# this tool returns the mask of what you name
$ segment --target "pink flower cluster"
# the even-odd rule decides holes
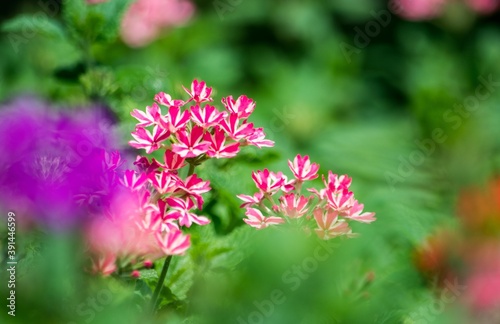
[[[136,130],[131,134],[135,139],[129,143],[132,147],[145,149],[147,154],[162,148],[170,150],[181,158],[186,158],[198,160],[208,157],[223,158],[230,158],[236,156],[241,146],[251,145],[259,147],[272,147],[275,143],[266,139],[262,128],[255,128],[253,123],[249,123],[248,119],[255,107],[255,101],[243,95],[236,99],[231,96],[221,99],[226,111],[220,111],[208,103],[214,101],[211,97],[212,89],[206,86],[205,82],[194,80],[190,90],[184,88],[191,98],[185,102],[181,100],[173,100],[170,95],[160,92],[155,97],[155,102],[144,111],[134,110],[131,115],[139,121]],[[181,108],[190,102],[194,103],[187,110]],[[161,111],[161,106],[166,107],[168,111],[164,116]]]
[[[452,2],[449,0],[392,0],[390,0],[396,2],[392,5],[398,8],[398,14],[409,20],[423,20],[432,19],[442,15],[445,10],[447,5]],[[500,0],[464,0],[465,4],[473,10],[481,14],[489,14],[497,10],[500,6]]]
[[[190,227],[194,224],[205,225],[210,222],[208,218],[197,214],[195,210],[201,210],[204,202],[202,195],[211,190],[209,182],[202,179],[194,173],[195,166],[210,158],[230,158],[236,156],[242,146],[253,145],[258,147],[273,146],[273,142],[266,139],[262,128],[256,128],[248,120],[255,107],[255,102],[244,95],[236,99],[231,96],[221,99],[226,111],[220,111],[210,104],[212,91],[203,81],[194,80],[189,90],[185,89],[191,98],[187,101],[172,99],[170,95],[162,92],[157,94],[154,103],[143,111],[135,109],[131,114],[138,122],[130,145],[150,153],[160,149],[164,150],[162,162],[139,155],[135,163],[137,170],[125,170],[122,179],[122,190],[107,208],[106,217],[99,217],[93,222],[88,231],[91,249],[99,256],[94,263],[94,271],[106,274],[112,273],[122,264],[139,264],[145,266],[145,262],[150,265],[152,260],[168,255],[181,255],[190,247],[190,237],[182,232],[182,227]],[[119,156],[108,156],[108,169],[114,170],[120,162]],[[183,178],[180,171],[184,166],[190,166],[187,175]],[[137,263],[142,259],[143,263]],[[162,109],[166,110],[164,115]]]
[[[246,216],[244,220],[247,224],[255,228],[260,229],[294,220],[308,230],[310,224],[319,238],[327,240],[342,235],[352,236],[352,231],[347,221],[351,220],[366,223],[375,221],[375,213],[369,212],[362,213],[364,206],[357,201],[349,189],[352,179],[345,175],[339,176],[329,171],[327,179],[323,176],[324,188],[318,190],[314,188],[308,188],[309,196],[301,194],[303,184],[318,177],[319,165],[311,162],[308,156],[297,155],[293,161],[287,161],[295,179],[290,180],[281,172],[274,173],[268,170],[252,172],[252,178],[259,191],[253,195],[237,195],[244,203],[240,206],[246,208]],[[280,196],[276,203],[274,196]]]

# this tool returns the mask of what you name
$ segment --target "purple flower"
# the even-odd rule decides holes
[[[24,225],[35,223],[53,228],[64,229],[80,223],[91,214],[100,212],[105,206],[106,201],[113,193],[113,187],[117,185],[119,166],[123,163],[117,151],[117,140],[111,118],[103,108],[96,107],[81,109],[69,109],[59,110],[37,99],[24,97],[16,99],[0,108],[0,172],[0,209],[14,211]]]

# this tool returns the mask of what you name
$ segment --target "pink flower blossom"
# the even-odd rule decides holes
[[[282,188],[285,183],[286,179],[281,172],[278,173],[270,172],[267,168],[262,171],[258,170],[258,171],[252,173],[252,178],[257,187],[262,193],[267,194],[274,194]]]
[[[159,245],[163,252],[167,255],[180,255],[184,254],[186,250],[190,247],[190,235],[183,235],[180,230],[174,230],[164,233],[156,233],[156,239]]]
[[[264,133],[262,128],[255,128],[253,132],[253,133],[245,138],[245,141],[249,144],[255,146],[259,148],[266,147],[273,147],[274,145],[274,141],[269,140],[265,138],[265,133]]]
[[[237,114],[238,118],[248,118],[255,109],[255,102],[251,99],[244,95],[242,95],[235,101],[231,95],[226,98],[222,98],[222,102],[228,111],[233,114]]]
[[[226,137],[224,131],[218,127],[216,127],[212,136],[209,132],[205,134],[205,140],[210,143],[210,146],[207,153],[209,157],[222,158],[231,158],[237,155],[239,151],[239,144],[238,142],[225,145],[226,141]]]
[[[144,173],[148,175],[155,172],[161,165],[153,158],[151,162],[145,157],[141,156],[137,156],[136,160],[134,164],[138,169],[139,171]]]
[[[327,190],[326,193],[327,202],[329,207],[338,212],[347,212],[353,205],[354,201],[353,197],[353,193],[345,189],[342,191],[333,191]]]
[[[108,255],[101,256],[97,258],[97,260],[92,259],[92,272],[101,274],[104,276],[108,276],[113,273],[116,269],[116,256],[110,253],[106,254]]]
[[[152,133],[147,129],[139,127],[135,129],[137,130],[131,133],[135,140],[133,141],[129,141],[129,144],[133,147],[140,149],[142,148],[146,150],[146,153],[150,154],[154,151],[159,149],[163,141],[167,140],[170,135],[169,131],[160,127],[161,126],[155,125]]]
[[[149,177],[154,188],[161,194],[169,193],[174,192],[178,188],[177,186],[180,180],[177,176],[169,172],[164,170],[164,171],[155,174]]]
[[[253,208],[247,208],[245,213],[248,218],[244,219],[244,222],[253,227],[258,229],[262,229],[270,226],[280,224],[284,222],[284,219],[279,217],[264,217],[262,213],[258,210]]]
[[[364,223],[370,223],[376,220],[375,215],[375,213],[371,212],[362,213],[364,206],[363,204],[359,204],[358,201],[354,201],[353,205],[352,206],[346,213],[344,217],[348,219],[349,219]]]
[[[161,124],[164,128],[169,130],[171,134],[175,134],[179,130],[184,130],[186,126],[190,119],[190,114],[189,110],[181,111],[180,107],[176,106],[169,107],[168,113],[160,120]]]
[[[184,87],[183,87],[186,92],[188,93],[191,98],[187,102],[194,101],[198,104],[202,103],[203,102],[213,101],[212,97],[211,99],[212,88],[208,87],[207,86],[205,82],[203,81],[194,80],[191,85],[191,90],[189,90]]]
[[[304,216],[308,211],[308,205],[309,199],[301,195],[297,195],[293,193],[288,193],[280,198],[281,203],[276,209],[280,211],[282,214],[291,218],[298,218]]]
[[[241,206],[240,204],[240,208],[242,208],[255,205],[260,204],[263,198],[264,198],[264,194],[261,192],[257,192],[252,196],[240,194],[236,196],[244,202]]]
[[[195,125],[189,134],[184,130],[180,130],[177,134],[178,143],[172,145],[172,151],[184,158],[191,158],[196,157],[207,152],[210,146],[210,143],[204,140],[203,135],[204,135],[204,131],[202,127]]]
[[[481,13],[482,14],[489,14],[496,11],[500,6],[500,1],[498,0],[465,0],[469,7],[470,7],[477,12]]]
[[[196,215],[196,214],[189,211],[194,207],[194,203],[189,199],[175,198],[167,198],[166,201],[172,210],[167,213],[167,217],[177,219],[179,220],[179,225],[189,227],[194,223],[201,225],[205,225],[211,222],[209,219],[203,216]]]
[[[142,111],[137,109],[135,109],[131,112],[131,116],[137,119],[140,123],[137,124],[136,127],[145,127],[158,124],[160,120],[161,115],[161,111],[159,106],[155,103],[152,104],[154,105],[148,106],[146,107],[146,111]]]
[[[160,36],[163,30],[171,27],[183,25],[191,18],[194,13],[195,9],[194,5],[188,0],[138,0],[133,3],[125,14],[121,24],[121,37],[126,44],[132,47],[141,47],[147,45]]]
[[[289,160],[288,163],[289,166],[296,179],[300,181],[312,180],[318,177],[317,173],[319,169],[319,165],[315,163],[311,163],[308,155],[302,157],[299,153],[295,158],[293,162]]]
[[[399,15],[409,20],[426,20],[434,18],[438,16],[443,12],[445,4],[447,3],[447,0],[390,0],[394,2],[394,7],[396,8]]]
[[[346,234],[350,233],[350,229],[347,223],[339,219],[338,214],[336,211],[328,209],[325,210],[317,208],[313,212],[318,228],[314,230],[320,238],[327,240],[333,238],[337,236]]]
[[[159,92],[159,93],[155,95],[154,100],[160,104],[165,106],[169,108],[173,106],[179,107],[184,105],[186,103],[182,100],[173,100],[171,96],[170,95],[163,92]]]
[[[185,160],[184,158],[170,150],[166,150],[164,156],[164,164],[161,164],[162,167],[169,171],[176,171],[186,165]]]
[[[201,195],[205,193],[210,191],[210,181],[204,181],[195,174],[191,175],[191,176],[187,177],[185,181],[180,180],[178,183],[176,193],[184,193],[188,195],[193,197],[196,201],[199,209],[201,210],[201,206],[203,205],[203,199]]]
[[[146,174],[142,173],[139,174],[132,170],[126,170],[124,174],[123,181],[122,181],[125,186],[135,191],[142,189],[143,185],[145,184],[148,179]]]
[[[247,123],[239,118],[238,114],[232,113],[227,118],[223,119],[220,126],[233,140],[237,141],[246,138],[254,133],[253,123]],[[242,122],[241,124],[240,126],[240,122]]]
[[[199,105],[195,105],[195,106],[191,108],[192,121],[198,125],[206,129],[207,128],[217,125],[224,117],[224,113],[217,110],[214,106],[206,105],[202,109]]]

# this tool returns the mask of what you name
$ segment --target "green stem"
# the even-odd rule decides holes
[[[163,287],[167,272],[172,259],[172,255],[169,255],[165,260],[157,285],[155,288],[151,301],[151,311],[152,315],[154,315],[156,311],[159,301],[159,296]],[[186,177],[188,177],[193,174],[196,166],[197,165],[189,163],[189,167],[188,172]]]
[[[196,166],[195,164],[189,164],[189,169],[187,174],[187,178],[188,177],[193,174]]]
[[[152,297],[151,304],[151,311],[153,315],[156,311],[157,305],[159,301],[158,298],[160,294],[163,287],[163,285],[168,269],[172,259],[172,255],[169,255],[165,260],[159,279],[157,286],[156,286]]]

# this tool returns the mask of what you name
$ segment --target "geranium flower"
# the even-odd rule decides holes
[[[304,216],[308,211],[308,205],[309,199],[301,195],[297,195],[294,193],[288,193],[280,198],[281,205],[276,206],[276,210],[279,210],[282,214],[291,218],[298,218]]]
[[[236,156],[239,151],[239,143],[230,143],[229,145],[225,145],[226,139],[225,132],[218,127],[216,127],[213,135],[209,133],[205,133],[205,140],[211,144],[207,152],[208,156],[218,158],[230,158]]]
[[[152,106],[147,106],[145,111],[135,109],[131,112],[131,116],[137,119],[140,122],[135,126],[140,127],[145,127],[153,125],[159,124],[160,119],[161,115],[161,110],[159,106],[155,103],[154,102]]]
[[[171,209],[166,215],[168,218],[179,219],[179,225],[189,227],[194,223],[201,225],[205,225],[211,222],[209,219],[203,216],[196,215],[196,214],[189,211],[195,206],[191,199],[173,198],[167,198],[166,201]]]
[[[212,92],[212,88],[208,87],[207,86],[205,82],[203,81],[194,80],[191,85],[191,90],[189,90],[184,87],[183,88],[189,95],[191,98],[186,102],[194,101],[198,104],[205,102],[214,101],[211,97]]]
[[[191,118],[193,122],[205,129],[219,124],[219,123],[225,116],[224,112],[219,112],[214,106],[206,105],[203,109],[197,104],[191,108]]]
[[[128,142],[132,147],[140,149],[145,149],[148,154],[152,153],[160,148],[163,141],[167,140],[170,135],[169,131],[157,125],[153,128],[153,133],[146,129],[140,127],[136,128],[136,131],[131,133],[135,140]]]
[[[335,237],[340,235],[349,234],[351,231],[348,225],[345,221],[340,220],[338,216],[338,212],[328,209],[324,210],[319,208],[316,208],[313,213],[318,227],[315,231],[320,238],[327,240]]]
[[[315,163],[311,163],[308,155],[303,157],[299,154],[295,157],[293,162],[289,160],[288,164],[296,179],[300,181],[312,180],[318,177],[317,173],[319,169],[319,165]]]
[[[184,130],[179,131],[177,134],[178,143],[172,145],[172,151],[184,158],[191,158],[196,157],[207,152],[209,147],[210,147],[210,143],[204,140],[204,131],[202,127],[195,125],[189,134]]]
[[[237,114],[238,118],[248,118],[255,109],[255,102],[251,99],[244,95],[242,95],[235,101],[231,95],[227,97],[222,99],[222,102],[226,108],[230,113]]]
[[[165,233],[156,233],[156,238],[163,252],[167,255],[180,255],[184,254],[186,250],[190,247],[190,235],[183,235],[180,230],[172,230]]]
[[[258,210],[254,208],[247,208],[245,214],[247,217],[244,221],[244,222],[253,227],[258,229],[262,229],[270,226],[280,224],[284,222],[284,219],[279,217],[264,217],[262,213]]]

